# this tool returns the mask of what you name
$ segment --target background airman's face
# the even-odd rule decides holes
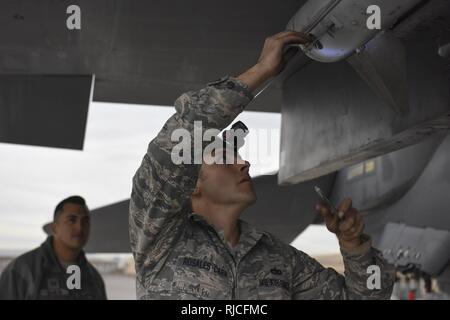
[[[89,214],[84,207],[78,204],[70,203],[66,203],[63,207],[63,212],[58,216],[53,224],[54,241],[59,241],[67,247],[78,251],[84,247],[88,240],[90,229],[90,218]]]

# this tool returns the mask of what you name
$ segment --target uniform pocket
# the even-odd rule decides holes
[[[289,274],[286,270],[286,266],[274,266],[261,270],[258,274],[257,280],[258,282],[258,299],[263,299],[280,300],[291,299],[291,290],[290,285]]]
[[[226,270],[209,261],[190,257],[183,257],[179,259],[174,275],[172,286],[173,291],[178,294],[181,299],[226,299],[227,294],[230,290],[230,285],[228,281],[228,274]]]

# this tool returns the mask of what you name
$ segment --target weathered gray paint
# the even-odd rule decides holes
[[[71,76],[57,75],[50,76],[36,75],[0,75],[0,142],[74,149],[82,149],[84,141],[86,124],[91,92],[92,76],[88,75]]]
[[[437,137],[432,137],[420,143],[367,161],[341,170],[337,173],[335,182],[333,188],[331,199],[335,203],[346,197],[350,197],[353,201],[353,205],[362,212],[374,210],[380,207],[385,207],[399,200],[414,184],[420,176],[432,158],[436,149],[441,143],[444,137],[439,136]],[[363,165],[365,172],[360,175],[352,177],[352,172],[356,172]],[[374,163],[374,170],[370,171],[364,168],[370,163]]]
[[[237,75],[256,62],[265,37],[283,30],[288,20],[304,1],[284,0],[282,5],[273,0],[249,0],[241,2],[229,1],[222,2],[202,0],[189,1],[181,0],[158,0],[144,1],[110,0],[40,1],[6,0],[0,2],[0,73],[67,74],[96,74],[95,101],[133,103],[171,106],[176,97],[187,90],[198,89],[206,83],[227,74]],[[275,85],[249,106],[248,110],[280,112],[281,103],[279,87]],[[66,7],[75,3],[81,7],[81,30],[70,31],[66,27]]]
[[[450,135],[447,135],[443,141],[439,146],[423,171],[418,178],[416,182],[408,191],[404,196],[390,206],[370,211],[365,218],[367,225],[369,231],[375,233],[380,231],[387,222],[401,222],[410,226],[422,228],[427,227],[443,230],[450,230],[450,196]],[[408,160],[410,162],[415,161],[415,157]]]
[[[340,169],[347,166],[387,153],[418,142],[427,137],[450,127],[449,88],[447,61],[436,54],[433,40],[421,42],[405,42],[407,61],[409,104],[409,112],[405,115],[397,114],[361,80],[354,70],[345,62],[329,64],[311,63],[288,79],[284,85],[282,118],[281,151],[279,182],[283,184],[290,184],[308,180]]]
[[[391,263],[398,266],[400,270],[411,267],[413,265],[429,275],[435,276],[444,270],[450,258],[450,232],[446,230],[442,230],[431,228],[422,228],[412,227],[402,223],[388,223],[384,228],[378,245],[378,249],[383,252],[383,256]]]

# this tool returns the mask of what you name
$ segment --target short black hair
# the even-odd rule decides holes
[[[59,202],[54,211],[53,219],[54,223],[63,211],[63,206],[67,203],[77,204],[83,207],[86,211],[88,213],[89,211],[84,198],[80,197],[82,196],[74,195],[76,196],[71,196]]]

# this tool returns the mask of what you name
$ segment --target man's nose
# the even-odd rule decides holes
[[[245,160],[243,164],[239,164],[240,168],[240,171],[243,171],[248,172],[250,167],[250,163],[249,162]]]
[[[76,232],[81,232],[84,228],[83,229],[83,224],[81,220],[79,220],[75,223],[74,227]]]

